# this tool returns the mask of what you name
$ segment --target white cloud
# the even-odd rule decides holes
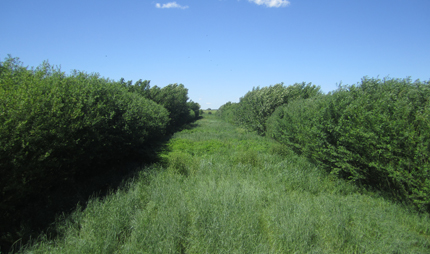
[[[170,2],[166,4],[164,4],[156,3],[156,8],[173,8],[186,9],[190,7],[186,6],[182,6],[178,4],[175,2]]]
[[[287,0],[249,0],[247,1],[252,2],[258,5],[266,5],[268,7],[274,7],[276,8],[281,7],[285,7],[289,5],[291,3]]]

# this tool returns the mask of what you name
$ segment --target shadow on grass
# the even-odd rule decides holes
[[[14,253],[20,250],[23,246],[28,244],[37,239],[40,234],[45,233],[51,240],[58,236],[55,226],[55,220],[61,216],[67,216],[79,206],[84,209],[88,201],[92,198],[102,198],[120,188],[124,187],[124,183],[130,180],[143,170],[149,170],[147,166],[161,161],[159,154],[166,149],[168,141],[170,140],[174,133],[182,130],[195,128],[199,125],[193,121],[178,128],[172,133],[158,140],[153,140],[147,145],[129,154],[129,156],[114,161],[102,162],[97,162],[85,167],[84,173],[63,180],[42,193],[35,193],[13,207],[12,212],[8,211],[1,211],[0,233],[0,253]]]

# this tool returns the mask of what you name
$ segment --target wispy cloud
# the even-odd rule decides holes
[[[186,9],[190,7],[186,6],[182,6],[178,4],[175,2],[171,2],[164,4],[156,3],[156,8],[173,8]]]
[[[252,2],[258,5],[264,5],[268,7],[274,7],[276,8],[289,6],[288,5],[291,3],[287,0],[249,0],[247,1]]]

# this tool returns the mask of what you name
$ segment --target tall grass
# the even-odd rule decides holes
[[[197,123],[198,127],[175,134],[163,156],[162,164],[143,169],[139,176],[122,189],[118,190],[102,200],[93,199],[84,210],[78,211],[58,222],[57,227],[62,236],[51,240],[43,237],[32,246],[25,249],[23,253],[430,253],[430,221],[428,216],[418,214],[390,201],[385,200],[376,193],[367,192],[342,180],[326,175],[307,160],[296,155],[274,141],[249,133],[223,122],[214,116],[205,114]]]

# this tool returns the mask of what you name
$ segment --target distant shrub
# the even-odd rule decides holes
[[[138,80],[133,86],[131,81],[125,82],[122,78],[119,83],[123,86],[127,88],[130,92],[138,94],[143,97],[154,101],[159,104],[164,106],[169,112],[170,121],[169,128],[172,131],[184,124],[194,121],[199,118],[201,112],[200,105],[192,100],[188,101],[188,90],[181,84],[171,84],[162,88],[155,86],[151,88],[149,80]],[[192,109],[193,113],[188,112]]]
[[[260,87],[255,88],[247,93],[244,97],[240,98],[240,101],[234,111],[235,121],[245,128],[249,130],[255,131],[263,136],[266,131],[266,122],[267,120],[275,110],[279,106],[286,104],[296,99],[312,97],[321,93],[320,88],[310,83],[309,84],[303,83],[299,84],[297,83],[291,86],[285,87],[282,83],[272,86],[260,88]]]
[[[267,121],[268,135],[319,162],[323,165],[332,173],[359,183],[373,186],[392,193],[399,198],[409,200],[421,209],[429,211],[430,207],[430,166],[428,158],[430,157],[430,89],[429,82],[413,82],[409,79],[374,79],[364,78],[360,85],[345,86],[330,94],[312,99],[295,101],[278,109]]]
[[[237,123],[236,112],[238,105],[239,107],[238,103],[227,102],[227,103],[223,105],[218,109],[217,114],[220,117],[224,120],[230,123],[235,124],[239,124]]]
[[[171,84],[161,88],[155,86],[149,89],[149,96],[152,100],[161,105],[165,107],[169,112],[169,116],[170,120],[168,130],[172,132],[176,130],[176,129],[189,121],[189,104],[187,104],[188,96],[188,89],[185,88],[183,84]]]
[[[192,101],[192,100],[188,102],[187,101],[187,105],[189,109],[189,110],[193,111],[193,117],[190,118],[190,121],[193,121],[199,118],[200,114],[202,110],[200,110],[200,105],[197,103]]]
[[[189,118],[188,122],[191,122],[195,120],[196,119],[195,112],[193,110],[189,110],[188,120]]]

